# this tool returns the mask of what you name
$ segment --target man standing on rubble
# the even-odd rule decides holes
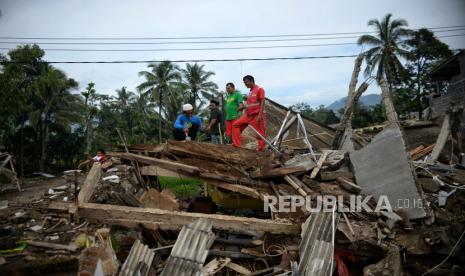
[[[210,110],[210,118],[208,126],[206,126],[204,130],[211,133],[210,134],[211,138],[211,142],[214,144],[220,144],[222,130],[221,130],[223,123],[223,115],[221,111],[219,110],[218,105],[219,107],[219,102],[213,99],[212,99],[209,106]]]
[[[250,124],[254,128],[264,137],[266,137],[265,130],[266,125],[265,122],[265,94],[264,89],[260,86],[256,85],[253,77],[247,74],[243,79],[245,86],[250,89],[245,106],[247,113],[233,123],[232,134],[233,146],[237,147],[241,147],[241,135],[244,129]],[[265,148],[266,144],[261,138],[257,136],[258,146],[257,150],[262,152]]]
[[[230,82],[226,84],[226,90],[228,94],[226,101],[226,105],[225,109],[226,113],[226,118],[225,122],[226,126],[226,130],[225,134],[228,140],[231,141],[232,131],[232,126],[239,116],[239,112],[244,109],[243,98],[241,93],[235,89],[235,85]]]
[[[178,116],[174,124],[173,135],[175,140],[183,141],[184,140],[195,140],[197,132],[201,127],[202,123],[199,117],[193,114],[193,106],[190,104],[183,104],[183,113]]]

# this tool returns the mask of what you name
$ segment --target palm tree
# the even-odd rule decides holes
[[[170,93],[172,85],[176,84],[180,81],[181,77],[178,66],[175,65],[169,61],[165,61],[155,64],[149,64],[148,67],[152,69],[149,71],[143,71],[139,72],[139,76],[143,76],[145,78],[145,82],[142,83],[136,88],[140,91],[146,94],[150,94],[153,99],[158,98],[158,103],[159,127],[158,131],[159,137],[159,143],[163,142],[162,141],[162,113],[163,99],[166,93]]]
[[[117,95],[116,102],[117,108],[121,110],[121,114],[126,123],[125,125],[125,129],[126,127],[130,137],[134,136],[133,135],[133,121],[131,117],[130,106],[130,105],[135,98],[135,94],[131,91],[127,91],[126,87],[122,87],[121,89],[117,89],[116,91],[118,96]]]
[[[195,110],[196,107],[196,102],[199,97],[199,93],[205,93],[209,94],[216,90],[218,87],[216,84],[208,80],[211,76],[215,74],[214,72],[210,71],[204,71],[204,65],[199,66],[196,62],[194,65],[187,63],[186,65],[186,69],[182,69],[182,72],[185,79],[190,88],[191,95],[191,99],[190,101]]]
[[[45,73],[38,78],[31,86],[34,91],[33,96],[33,102],[34,110],[30,113],[32,123],[38,134],[36,137],[39,143],[35,143],[40,149],[39,170],[44,171],[45,158],[51,123],[59,124],[65,127],[69,127],[70,123],[79,120],[79,115],[78,111],[82,108],[79,96],[70,93],[70,89],[75,89],[78,85],[73,79],[68,79],[65,73],[48,65]]]
[[[368,22],[368,26],[373,26],[375,29],[376,35],[362,35],[357,42],[360,45],[369,45],[371,48],[364,52],[367,65],[365,71],[365,75],[368,76],[372,74],[375,69],[376,71],[376,75],[378,82],[382,76],[384,76],[391,88],[395,78],[399,75],[403,75],[405,70],[399,59],[400,58],[407,58],[408,52],[405,48],[404,43],[410,32],[409,30],[405,28],[408,24],[406,20],[400,19],[391,20],[392,14],[387,14],[382,20],[381,22],[376,19],[372,19]]]

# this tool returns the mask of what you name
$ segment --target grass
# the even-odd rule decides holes
[[[168,177],[159,177],[160,184],[162,189],[169,189],[174,193],[176,197],[194,197],[198,195],[201,190],[201,187],[204,181],[199,180],[191,179]]]

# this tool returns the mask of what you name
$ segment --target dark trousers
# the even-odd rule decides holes
[[[173,131],[173,136],[175,140],[182,141],[186,139],[186,136],[183,129],[174,128]],[[191,139],[194,140],[196,139],[197,132],[199,128],[200,127],[196,124],[192,124],[192,125],[189,129],[189,130],[188,134]]]

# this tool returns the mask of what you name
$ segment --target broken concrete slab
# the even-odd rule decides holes
[[[362,192],[368,194],[373,194],[377,200],[380,196],[387,196],[391,205],[395,209],[405,209],[407,216],[411,219],[421,218],[426,216],[423,199],[419,190],[415,182],[415,176],[410,163],[409,154],[406,150],[406,146],[400,128],[394,123],[386,127],[384,130],[374,137],[370,144],[359,150],[350,153],[350,159],[354,172],[357,185],[362,186]]]

